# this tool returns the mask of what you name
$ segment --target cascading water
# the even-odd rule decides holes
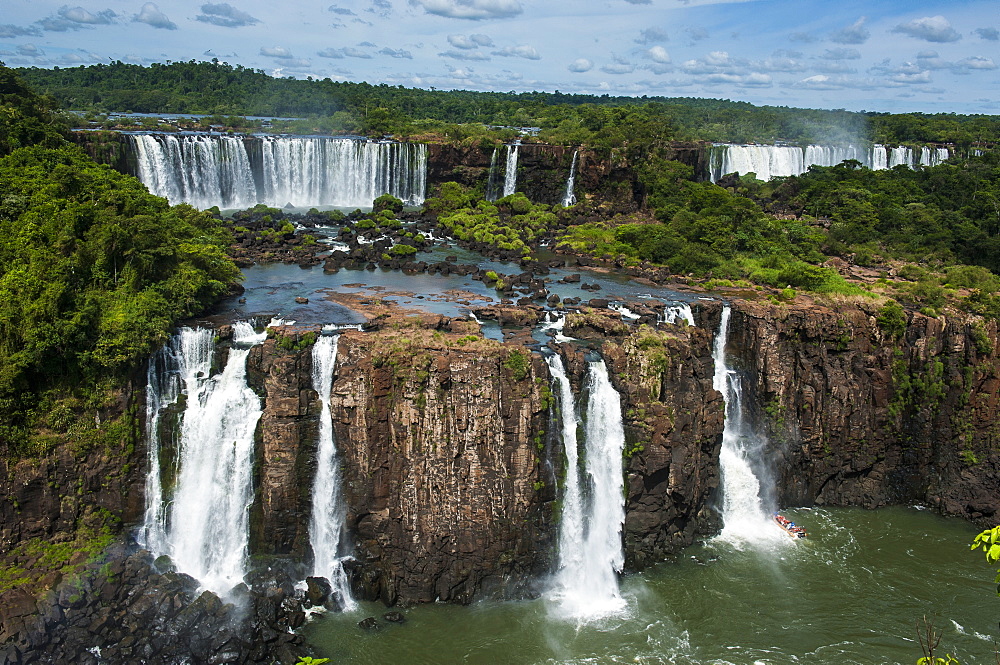
[[[248,323],[234,324],[233,346],[222,374],[211,376],[215,330],[183,328],[171,343],[176,357],[180,387],[187,399],[180,429],[176,482],[172,492],[161,493],[168,507],[161,527],[159,509],[149,506],[146,518],[155,520],[145,528],[148,534],[156,534],[151,543],[159,542],[157,553],[168,554],[180,570],[193,576],[207,589],[224,593],[240,582],[245,574],[248,534],[248,513],[253,497],[251,479],[255,428],[261,414],[261,400],[246,383],[246,360],[252,346],[264,340],[265,334],[257,334]],[[153,501],[158,497],[154,491],[146,500]],[[150,474],[159,473],[151,467]]]
[[[575,173],[578,154],[578,150],[575,150],[573,154],[570,173],[567,181],[566,190],[563,198],[562,205],[565,207],[571,206],[577,202],[574,190],[575,184]]]
[[[497,165],[498,161],[499,148],[495,147],[492,153],[485,194],[486,201],[496,201],[500,196],[500,185]]]
[[[624,434],[619,393],[611,386],[604,360],[590,362],[587,381],[588,399],[582,467],[577,438],[578,421],[571,387],[560,357],[554,354],[546,359],[558,387],[562,435],[566,458],[566,475],[559,543],[559,564],[551,595],[562,615],[581,621],[597,619],[620,611],[626,606],[619,591],[617,574],[623,566],[622,528],[625,516],[622,471]]]
[[[320,205],[343,206],[368,206],[378,196],[388,193],[412,205],[422,204],[425,199],[427,148],[424,144],[383,143],[316,137],[256,137],[251,139],[223,136],[183,136],[138,134],[129,136],[135,157],[137,176],[154,194],[166,197],[173,203],[186,202],[196,207],[245,208],[261,203],[281,207],[289,203],[302,207]]]
[[[669,305],[665,306],[663,313],[659,321],[663,323],[675,324],[682,320],[691,326],[695,326],[693,311],[689,303],[683,303],[675,305]]]
[[[332,417],[329,404],[338,347],[339,335],[319,337],[312,350],[312,382],[322,404],[319,425],[319,439],[317,449],[317,468],[312,495],[312,515],[309,530],[314,559],[313,575],[327,578],[341,599],[347,611],[357,607],[351,596],[342,558],[338,555],[344,523],[344,508],[341,495],[339,465],[334,436]]]
[[[902,146],[891,148],[878,144],[873,144],[869,147],[812,145],[802,148],[794,146],[718,144],[712,147],[710,153],[710,179],[713,183],[726,174],[735,173],[742,175],[753,172],[759,180],[802,174],[811,166],[834,166],[846,160],[856,160],[866,167],[875,170],[890,168],[901,164],[910,167],[936,165],[949,158],[948,148],[925,148],[918,149]]]
[[[719,538],[731,543],[758,545],[770,542],[789,540],[773,521],[765,508],[762,493],[762,481],[754,469],[754,464],[760,457],[764,443],[748,425],[743,418],[743,397],[738,375],[727,366],[725,353],[731,311],[729,305],[724,305],[719,329],[713,344],[714,375],[713,387],[723,395],[725,407],[725,419],[720,459],[723,503],[722,507],[723,529]]]
[[[508,196],[515,193],[517,181],[517,164],[518,160],[519,144],[515,143],[507,146],[507,153],[503,191],[503,196]]]
[[[163,498],[163,482],[161,476],[161,426],[164,409],[176,403],[181,391],[180,381],[183,335],[177,335],[152,356],[147,368],[145,433],[146,437],[148,470],[145,486],[146,507],[143,526],[137,537],[139,544],[151,551],[161,552],[165,550],[166,513]],[[212,337],[207,335],[199,342],[213,345]],[[202,355],[199,349],[195,355]]]

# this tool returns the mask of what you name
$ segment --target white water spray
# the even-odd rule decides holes
[[[342,557],[338,555],[344,524],[344,509],[341,493],[339,467],[331,413],[329,405],[338,346],[339,336],[322,336],[316,342],[312,351],[312,381],[322,405],[319,422],[319,439],[317,449],[317,468],[312,495],[312,516],[309,529],[314,559],[313,575],[327,578],[344,603],[344,609],[349,611],[356,608],[356,602],[352,599]]]
[[[565,207],[571,206],[577,202],[574,190],[575,184],[575,173],[578,154],[578,150],[575,150],[573,154],[570,173],[567,181],[566,190],[563,198],[562,205]]]
[[[505,174],[503,189],[503,196],[505,197],[515,193],[517,181],[517,168],[519,145],[515,143],[507,146],[507,154]]]
[[[246,384],[246,360],[251,347],[262,342],[266,334],[257,334],[249,324],[237,322],[234,326],[233,343],[226,366],[220,375],[211,376],[215,330],[185,328],[180,331],[175,342],[181,387],[187,398],[180,433],[177,476],[161,537],[155,534],[153,541],[160,540],[157,553],[168,554],[180,570],[198,579],[203,587],[221,593],[226,593],[244,578],[248,543],[248,513],[253,498],[251,479],[255,428],[261,414],[261,400]],[[158,534],[157,510],[147,510],[147,518],[153,514],[153,524],[148,524],[147,533]]]
[[[497,164],[498,160],[499,149],[495,147],[492,154],[488,175],[485,196],[486,200],[491,201],[496,201],[499,197],[499,180]]]
[[[665,307],[661,317],[658,322],[663,323],[676,324],[683,319],[689,326],[694,326],[695,323],[693,315],[693,311],[689,303],[680,303],[682,304],[668,305]]]
[[[714,375],[713,387],[723,395],[725,407],[725,419],[720,459],[723,502],[722,513],[723,521],[722,540],[736,544],[760,545],[777,541],[791,542],[773,521],[763,502],[761,480],[754,471],[752,462],[762,454],[763,442],[746,424],[743,417],[743,397],[738,375],[727,366],[725,353],[731,311],[729,305],[724,305],[719,329],[713,344]]]
[[[617,575],[624,565],[622,530],[625,516],[622,471],[622,456],[624,441],[620,396],[611,384],[603,360],[590,362],[588,374],[588,399],[582,469],[577,438],[577,420],[571,388],[559,355],[553,355],[546,359],[558,386],[563,441],[566,455],[566,478],[563,499],[563,509],[559,540],[559,568],[556,574],[551,597],[557,604],[559,614],[581,621],[595,620],[622,611],[626,605],[619,591]]]

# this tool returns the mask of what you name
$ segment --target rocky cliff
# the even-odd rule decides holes
[[[365,596],[400,603],[443,601],[469,602],[480,589],[504,595],[522,595],[529,579],[549,569],[552,550],[552,502],[555,497],[543,433],[548,423],[547,382],[543,361],[521,347],[439,334],[437,341],[429,330],[386,336],[347,334],[341,340],[337,374],[331,399],[337,440],[343,455],[348,528],[355,540],[355,580]]]
[[[730,342],[749,384],[759,420],[769,425],[778,498],[782,505],[857,505],[873,508],[881,505],[921,502],[947,513],[991,524],[1000,503],[1000,468],[998,415],[1000,379],[996,323],[959,315],[935,318],[912,312],[905,314],[905,329],[886,326],[879,303],[787,304],[735,301]]]

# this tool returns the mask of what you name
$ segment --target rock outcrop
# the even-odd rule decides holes
[[[800,305],[737,301],[733,305],[730,342],[752,387],[749,402],[758,408],[757,418],[770,426],[779,501],[784,505],[857,505],[872,508],[892,504],[921,502],[951,514],[993,525],[1000,502],[1000,456],[997,452],[1000,373],[996,323],[959,315],[937,318],[909,312],[905,331],[896,339],[880,328],[878,304]]]
[[[480,592],[517,597],[532,592],[524,584],[549,569],[553,546],[552,511],[555,489],[543,433],[548,424],[547,375],[542,360],[519,346],[416,330],[370,336],[350,332],[342,337],[331,403],[338,446],[343,460],[348,531],[353,535],[356,561],[351,575],[361,596],[402,604],[436,601],[469,602]]]

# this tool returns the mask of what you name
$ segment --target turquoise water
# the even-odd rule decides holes
[[[364,603],[357,613],[318,617],[305,630],[317,653],[343,665],[474,663],[506,665],[582,663],[771,664],[797,663],[830,664],[915,663],[921,653],[916,641],[915,623],[926,615],[943,634],[940,649],[957,655],[963,664],[994,661],[992,642],[1000,612],[992,571],[968,545],[978,530],[964,522],[909,507],[870,511],[855,509],[798,509],[783,513],[810,530],[807,540],[781,542],[766,549],[737,549],[725,542],[711,541],[688,548],[674,559],[621,580],[628,607],[622,615],[583,625],[558,617],[557,609],[543,598],[520,602],[481,602],[468,607],[433,605],[404,610],[407,622],[399,626],[382,621],[381,631],[367,634],[355,625],[360,619],[385,613],[381,604]]]

